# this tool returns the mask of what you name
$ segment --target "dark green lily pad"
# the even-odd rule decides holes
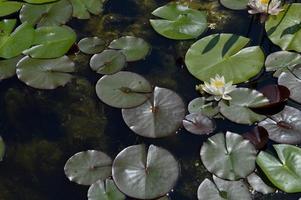
[[[95,15],[99,15],[103,10],[103,3],[106,1],[104,0],[70,0],[71,3],[73,7],[73,17],[75,17],[79,19],[89,19],[90,17],[90,13]]]
[[[179,165],[175,158],[166,150],[162,148],[152,145],[149,146],[147,151],[144,145],[135,145],[126,148],[117,155],[113,163],[113,168],[112,172],[113,178],[117,186],[122,192],[131,197],[139,199],[152,199],[157,198],[163,196],[169,192],[174,186],[177,181],[180,172]]]
[[[105,75],[97,82],[96,87],[96,93],[100,100],[109,105],[113,107],[122,108],[128,108],[135,107],[142,104],[150,97],[152,90],[150,83],[144,78],[138,74],[130,72],[121,71],[117,73],[112,75]]]
[[[269,138],[274,141],[279,143],[292,144],[300,144],[301,142],[301,111],[295,108],[288,106],[286,106],[283,111],[277,114],[271,116],[258,124],[263,127],[267,130],[269,134]]]
[[[207,140],[203,145],[201,149],[200,155],[203,163],[207,170],[219,177],[225,179],[232,180],[236,180],[247,177],[255,168],[255,164],[256,156],[257,152],[254,146],[247,140],[243,139],[243,137],[238,134],[230,132],[227,132],[225,136],[223,133],[221,133],[214,135]]]
[[[0,17],[3,17],[14,13],[20,10],[23,4],[20,2],[14,1],[0,0]]]
[[[257,157],[256,162],[271,182],[277,187],[285,192],[290,193],[294,193],[301,192],[301,148],[292,145],[282,144],[273,146],[277,153],[278,159],[272,155],[263,151],[261,151]]]
[[[161,35],[170,39],[180,40],[197,38],[200,35],[207,29],[207,24],[206,13],[198,10],[192,9],[185,5],[177,3],[170,3],[166,5],[158,8],[151,13],[155,16],[162,19],[151,19],[150,22],[155,31]]]
[[[105,41],[97,37],[88,37],[81,39],[78,44],[78,46],[81,52],[88,54],[96,54],[101,52],[105,49],[106,45]]]
[[[123,200],[126,198],[125,195],[120,192],[116,186],[113,180],[109,179],[104,180],[106,181],[100,180],[99,180],[91,185],[88,191],[88,200]]]
[[[2,161],[5,153],[5,144],[1,136],[0,137],[0,161]]]
[[[187,115],[183,121],[183,125],[185,129],[191,133],[198,135],[209,134],[213,132],[216,126],[215,125],[214,121],[212,120],[208,117],[200,113],[192,113],[188,115]]]
[[[190,47],[185,56],[185,63],[190,73],[197,78],[203,81],[209,81],[218,74],[225,77],[226,82],[233,81],[234,84],[244,82],[257,75],[261,70],[264,65],[264,54],[259,46],[245,47],[250,41],[250,39],[241,36],[230,34],[214,34],[199,40]]]
[[[122,109],[122,115],[125,122],[129,128],[139,135],[146,137],[155,138],[159,138],[169,136],[175,134],[180,127],[185,116],[185,106],[180,96],[174,92],[170,90],[165,88],[155,87],[153,92],[153,96],[143,104],[137,107],[129,109]]]
[[[37,25],[38,27],[45,26],[51,26],[60,25],[64,24],[68,22],[72,15],[72,7],[69,1],[67,0],[60,0],[60,1],[52,3],[46,4],[25,4],[22,8],[20,12],[20,18],[21,22],[25,22],[26,21],[31,24],[33,25]]]
[[[277,190],[276,189],[269,186],[255,173],[250,174],[247,178],[248,182],[254,190],[263,194],[268,194],[273,193]]]
[[[129,61],[135,61],[143,59],[147,56],[150,50],[150,46],[146,41],[141,38],[139,38],[131,36],[125,36],[123,37],[122,37],[112,41],[109,46],[109,48],[117,50],[119,50],[126,56],[126,60]]]
[[[106,50],[102,52],[103,53],[93,55],[90,61],[90,66],[93,71],[95,71],[100,74],[113,74],[118,72],[123,69],[126,65],[126,58],[124,54],[119,51],[115,50]]]
[[[44,26],[46,27],[41,27],[37,29],[36,30],[33,45],[34,46],[24,51],[23,52],[23,53],[32,57],[33,58],[57,58],[62,56],[66,54],[71,47],[75,42],[76,39],[76,35],[74,31],[70,28],[66,26]]]
[[[69,159],[66,163],[64,169],[66,175],[70,181],[75,182],[82,185],[91,185],[97,181],[100,180],[104,180],[110,176],[111,174],[112,165],[112,161],[110,157],[101,151],[89,150],[90,151],[86,151],[77,153],[70,158]]]
[[[192,100],[188,105],[188,109],[189,113],[195,113],[199,112],[209,117],[213,117],[219,113],[219,109],[217,105],[216,107],[212,102],[206,102],[206,98],[204,97],[200,97]]]
[[[64,86],[66,84],[72,79],[72,75],[68,73],[74,72],[75,68],[74,67],[74,63],[66,56],[54,59],[34,59],[27,56],[18,62],[16,72],[19,79],[29,86],[39,89],[54,89],[60,86]]]
[[[241,10],[246,9],[249,2],[249,0],[220,0],[221,3],[224,7],[235,10]]]
[[[16,68],[17,64],[22,57],[23,56],[19,56],[17,57],[5,60],[0,60],[0,80],[6,79],[12,77],[16,74]]]

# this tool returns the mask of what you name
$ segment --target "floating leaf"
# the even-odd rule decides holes
[[[91,185],[97,181],[100,180],[104,180],[110,176],[111,174],[112,165],[112,161],[110,157],[101,151],[89,150],[90,151],[86,151],[77,153],[70,158],[69,159],[66,163],[64,169],[65,173],[69,180],[77,183],[83,185]]]
[[[199,135],[208,134],[212,133],[213,132],[215,128],[215,124],[213,120],[212,120],[206,116],[200,113],[194,113],[187,115],[183,121],[183,125],[185,129],[191,133]]]
[[[151,13],[155,16],[162,19],[151,19],[150,22],[155,31],[161,35],[170,39],[180,40],[197,38],[200,35],[207,29],[207,24],[206,13],[201,11],[189,8],[187,5],[183,5],[176,3],[170,3],[166,5],[158,8]]]
[[[251,125],[255,122],[263,120],[265,117],[254,112],[250,109],[253,108],[260,107],[267,104],[270,101],[265,97],[260,92],[246,88],[237,88],[229,94],[232,98],[233,99],[228,102],[226,101],[222,101],[219,103],[220,109],[221,114],[231,121],[242,124],[247,124]]]
[[[109,179],[104,180],[106,181],[100,180],[99,180],[91,185],[88,191],[88,200],[123,200],[125,199],[125,195],[122,194],[118,189],[115,184],[113,180]]]
[[[25,22],[26,21],[31,24],[33,25],[37,25],[38,27],[45,26],[51,26],[60,25],[64,24],[68,22],[72,15],[72,7],[69,1],[67,0],[60,0],[60,1],[48,4],[27,4],[23,6],[20,12],[20,18],[21,22]]]
[[[106,50],[102,52],[103,53],[93,55],[90,61],[90,67],[91,67],[93,71],[95,71],[100,74],[113,74],[119,72],[126,64],[126,58],[123,53],[119,52],[121,51],[111,50]]]
[[[188,105],[188,109],[189,113],[195,113],[199,112],[209,117],[213,117],[219,113],[219,109],[217,105],[216,107],[212,102],[206,102],[206,98],[204,97],[200,97],[192,100]]]
[[[71,3],[73,7],[73,17],[75,17],[79,19],[89,19],[90,17],[90,13],[94,14],[95,15],[99,15],[103,10],[103,4],[105,0],[70,0]]]
[[[141,38],[139,38],[131,36],[125,36],[123,37],[122,37],[112,41],[109,46],[109,48],[117,50],[120,50],[126,57],[127,61],[135,61],[143,59],[147,56],[150,50],[150,46],[149,45],[146,41]]]
[[[5,153],[5,144],[1,136],[0,137],[0,161],[2,161]]]
[[[283,111],[270,117],[259,123],[259,125],[263,127],[268,131],[270,139],[279,143],[294,144],[300,144],[301,142],[301,111],[295,108],[288,106],[286,106]]]
[[[257,152],[255,148],[248,140],[244,140],[243,137],[235,133],[227,132],[225,136],[223,133],[216,134],[209,138],[203,145],[200,153],[202,161],[207,170],[219,177],[230,180],[235,180],[247,177],[255,168],[255,161]]]
[[[287,193],[292,193],[301,192],[301,148],[291,145],[282,144],[278,144],[273,146],[277,153],[278,159],[272,155],[263,151],[261,151],[257,157],[256,162],[271,182],[277,187]]]
[[[275,193],[274,192],[276,191],[275,188],[273,188],[267,185],[256,173],[254,173],[250,174],[247,178],[248,182],[254,190],[263,194]]]
[[[19,61],[22,57],[23,56],[19,56],[17,57],[5,60],[0,60],[0,80],[6,79],[11,77],[15,75],[16,73],[16,66]]]
[[[227,8],[235,10],[242,10],[247,8],[249,1],[250,0],[220,0],[221,4]]]
[[[20,2],[15,1],[11,1],[1,0],[0,3],[0,17],[6,16],[14,13],[20,10],[23,4]]]
[[[250,41],[250,39],[241,36],[230,34],[215,34],[206,37],[199,40],[190,47],[186,54],[185,61],[187,67],[190,73],[197,78],[203,81],[209,81],[211,77],[214,77],[218,74],[225,77],[226,82],[233,81],[234,84],[244,82],[258,74],[261,70],[264,64],[264,54],[259,46],[248,47],[244,48]]]
[[[22,0],[24,1],[31,4],[41,4],[53,2],[58,0]]]
[[[122,108],[128,108],[135,107],[144,103],[149,97],[152,91],[152,87],[146,79],[136,73],[121,71],[117,73],[112,75],[105,75],[97,82],[96,87],[96,93],[100,100],[109,105],[113,107]]]
[[[54,89],[60,86],[63,86],[70,81],[72,77],[72,75],[68,73],[74,72],[75,68],[74,67],[74,63],[66,56],[54,59],[34,59],[27,56],[18,62],[17,67],[17,71],[16,71],[18,78],[26,84],[32,87],[39,89]]]
[[[66,26],[44,26],[46,27],[41,27],[37,29],[36,28],[35,36],[33,44],[34,46],[27,50],[23,51],[23,53],[32,57],[33,58],[55,58],[63,56],[64,54],[68,52],[68,51],[74,43],[76,39],[76,35],[74,31],[70,28]]]
[[[105,41],[97,37],[87,37],[82,39],[81,39],[78,44],[80,51],[87,54],[96,54],[102,52],[105,48],[106,44]]]
[[[131,197],[139,199],[152,199],[163,196],[171,190],[174,186],[178,178],[180,169],[179,170],[179,165],[175,158],[166,150],[162,148],[152,145],[149,146],[147,151],[144,145],[135,145],[126,148],[117,155],[113,163],[113,168],[112,172],[113,178],[117,186],[122,192]]]
[[[269,38],[273,43],[279,46],[284,50],[294,50],[298,52],[301,52],[301,15],[300,8],[301,10],[301,3],[293,3],[291,4],[287,4],[283,7],[284,11],[280,12],[277,16],[269,17],[269,18],[265,24],[265,28]]]
[[[185,116],[185,106],[180,96],[174,92],[168,89],[157,87],[154,88],[153,96],[143,104],[137,107],[129,109],[122,109],[122,115],[125,122],[129,128],[139,135],[146,137],[155,138],[159,138],[164,137],[175,134],[180,127]]]
[[[263,149],[266,145],[267,144],[269,139],[269,135],[266,129],[260,126],[257,126],[249,132],[243,134],[243,137],[251,142],[256,148],[257,149]]]

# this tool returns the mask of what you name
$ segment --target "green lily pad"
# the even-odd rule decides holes
[[[173,91],[165,88],[155,87],[153,92],[153,96],[143,104],[137,107],[129,109],[122,109],[122,115],[125,122],[130,129],[139,135],[146,137],[154,138],[158,138],[165,137],[176,134],[177,131],[180,127],[185,116],[185,106],[180,96]]]
[[[279,143],[292,144],[300,144],[301,142],[301,111],[295,108],[288,106],[287,106],[279,113],[271,116],[258,124],[263,127],[267,130],[269,134],[269,138],[274,141]]]
[[[254,190],[263,194],[268,194],[273,193],[277,190],[276,189],[269,186],[255,173],[250,174],[247,178],[248,182]]]
[[[255,90],[250,89],[246,88],[237,88],[229,94],[232,98],[233,99],[228,102],[223,100],[224,101],[219,102],[220,111],[223,116],[232,121],[241,124],[248,124],[250,125],[256,122],[261,121],[266,118],[264,117],[266,116],[258,114],[252,111],[251,108],[254,108],[262,106],[267,104],[269,101],[263,94]]]
[[[21,2],[13,1],[0,0],[0,17],[6,16],[14,13],[20,10],[23,4]]]
[[[189,6],[176,3],[170,3],[166,5],[158,8],[151,13],[155,16],[162,19],[151,19],[150,22],[155,31],[161,35],[170,39],[180,40],[197,38],[200,35],[207,29],[207,24],[206,13],[201,11],[189,8]]]
[[[41,4],[53,2],[58,1],[56,0],[22,0],[24,1],[31,4]]]
[[[300,11],[301,7],[301,3],[293,3],[291,4],[287,4],[283,7],[284,11],[281,12],[276,16],[269,17],[269,18],[265,24],[265,28],[268,36],[271,41],[282,48],[282,50],[294,50],[298,52],[301,52],[301,13]]]
[[[221,133],[214,135],[207,140],[203,145],[201,149],[200,154],[202,161],[207,170],[212,173],[221,178],[231,180],[236,180],[247,177],[255,168],[255,164],[256,156],[257,152],[254,146],[247,140],[238,134],[230,132],[227,132],[225,136],[223,133]]]
[[[248,47],[244,48],[250,41],[250,39],[241,36],[230,34],[216,34],[205,37],[199,40],[190,47],[186,54],[185,61],[187,67],[190,73],[197,78],[203,81],[208,81],[217,74],[225,77],[226,82],[233,81],[234,84],[244,82],[258,74],[264,65],[264,54],[259,46]]]
[[[31,46],[34,39],[34,30],[32,26],[26,22],[17,27],[13,32],[13,29],[16,23],[16,20],[4,20],[0,22],[0,57],[7,59],[15,57],[20,55],[23,51]]]
[[[129,61],[135,61],[143,59],[147,56],[150,50],[150,46],[146,41],[141,38],[139,38],[131,36],[125,36],[123,37],[122,37],[112,41],[109,46],[109,48],[117,50],[119,50],[126,56],[126,60]]]
[[[110,176],[111,174],[112,165],[112,161],[110,157],[104,153],[100,151],[90,150],[86,151],[77,153],[70,158],[69,159],[66,163],[64,169],[65,173],[69,180],[77,183],[83,185],[91,185],[97,181],[100,180],[104,180]]]
[[[72,15],[72,7],[69,1],[67,0],[60,0],[60,1],[52,3],[46,4],[27,4],[23,6],[20,12],[20,18],[21,22],[25,22],[26,21],[31,24],[33,25],[37,25],[38,27],[45,26],[51,26],[60,25],[64,24],[68,22]]]
[[[261,151],[257,157],[256,162],[271,182],[278,188],[288,193],[292,193],[301,192],[301,148],[291,145],[283,144],[273,145],[277,153],[278,159],[272,155],[263,151]]]
[[[21,58],[24,56],[19,56],[17,57],[5,60],[0,60],[0,80],[6,79],[12,77],[16,74],[16,68],[17,64]]]
[[[220,0],[220,2],[224,7],[234,10],[242,10],[247,8],[249,1],[250,0]]]
[[[198,135],[202,135],[207,134],[207,135],[213,132],[216,126],[213,120],[206,116],[201,113],[197,112],[199,113],[192,113],[186,116],[184,120],[183,121],[183,125],[185,129],[191,133]]]
[[[73,17],[75,17],[79,19],[89,19],[90,17],[90,13],[94,14],[95,15],[99,15],[103,10],[103,2],[104,4],[105,0],[70,0],[71,3],[73,7]]]
[[[5,153],[5,144],[1,136],[0,137],[0,161],[2,161]]]
[[[188,105],[188,109],[189,113],[195,113],[199,112],[209,117],[213,117],[219,113],[219,109],[218,106],[213,106],[215,105],[211,102],[207,102],[205,97],[200,97],[192,100]]]
[[[90,61],[90,66],[93,71],[95,71],[100,74],[113,74],[118,72],[123,69],[126,65],[126,58],[124,54],[119,51],[113,50],[106,50],[102,52],[103,53],[93,55]]]
[[[105,41],[97,37],[88,37],[81,39],[78,44],[78,46],[81,52],[88,54],[96,54],[101,52],[105,49],[106,45]]]
[[[75,68],[74,67],[74,63],[66,56],[54,59],[34,59],[27,56],[18,62],[16,72],[19,79],[23,82],[29,86],[39,89],[54,89],[60,86],[64,86],[66,84],[72,79],[72,75],[68,73],[74,72]]]
[[[109,179],[104,180],[106,181],[100,180],[99,180],[91,185],[88,191],[88,200],[123,200],[126,198],[125,195],[120,192],[116,186],[113,180]]]
[[[128,108],[135,107],[144,103],[150,97],[152,90],[150,83],[146,79],[136,73],[121,71],[112,75],[106,75],[99,79],[96,85],[96,93],[100,100],[109,105],[113,107],[122,108]]]
[[[126,148],[117,155],[113,163],[113,167],[112,172],[113,178],[117,186],[122,192],[131,197],[139,199],[152,199],[157,198],[163,196],[169,192],[174,186],[177,181],[180,171],[179,164],[173,156],[166,150],[162,148],[152,145],[149,146],[147,151],[144,145],[135,145]]]
[[[34,46],[24,51],[23,52],[23,53],[32,57],[33,58],[57,58],[62,56],[66,53],[68,52],[68,51],[75,42],[76,40],[76,35],[74,31],[70,28],[66,26],[44,26],[46,27],[41,27],[37,29],[36,30],[34,39],[33,44]]]

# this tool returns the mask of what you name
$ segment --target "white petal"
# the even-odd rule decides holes
[[[224,94],[222,98],[226,100],[232,100],[232,97],[226,94]]]

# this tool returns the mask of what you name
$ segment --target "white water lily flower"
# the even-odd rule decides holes
[[[280,8],[281,2],[281,0],[250,0],[248,4],[251,9],[248,12],[251,14],[259,14],[257,13],[263,14],[278,15],[283,9]]]
[[[215,77],[210,79],[210,83],[206,82],[204,82],[204,84],[196,86],[196,89],[200,91],[201,90],[209,94],[213,95],[213,99],[217,101],[219,101],[222,99],[229,100],[233,99],[228,94],[233,91],[236,87],[236,86],[231,84],[233,83],[232,81],[227,83],[225,83],[225,79],[224,77],[217,74]]]

